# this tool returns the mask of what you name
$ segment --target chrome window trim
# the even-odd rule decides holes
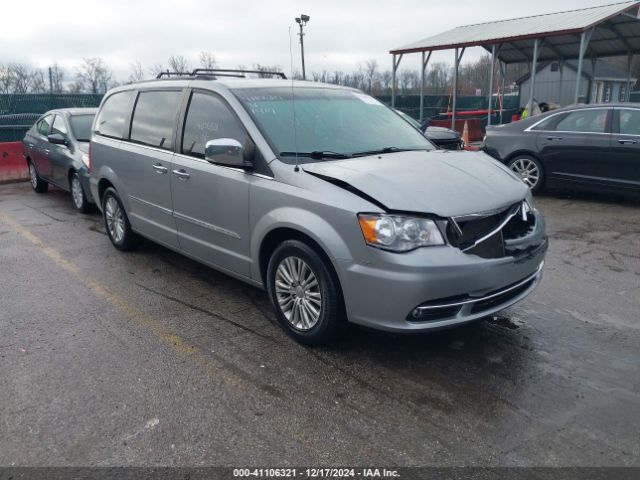
[[[274,177],[268,176],[263,174],[251,172],[241,168],[237,167],[232,167],[218,164],[214,163],[208,161],[197,157],[175,152],[177,153],[173,155],[183,158],[195,161],[201,163],[234,171],[253,176],[270,180],[274,180]]]
[[[137,142],[129,140],[121,140],[123,143],[137,147],[139,147],[150,150],[160,152],[165,154],[172,155],[173,151],[169,149],[165,149]]]
[[[545,121],[558,115],[565,114],[569,114],[574,113],[579,111],[596,110],[607,110],[615,108],[613,107],[593,107],[589,108],[582,108],[571,110],[567,110],[555,113],[548,116],[540,120],[524,130],[524,132],[544,132],[548,133],[552,132],[559,133],[571,133],[586,134],[607,135],[611,135],[611,133],[601,132],[593,132],[571,131],[549,130],[533,130],[534,127]]]

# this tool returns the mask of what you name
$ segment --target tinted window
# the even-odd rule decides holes
[[[69,122],[71,130],[74,136],[77,140],[82,142],[86,142],[90,141],[91,135],[91,129],[95,115],[91,114],[89,115],[77,115],[69,117]]]
[[[48,115],[42,119],[38,124],[38,133],[45,136],[49,135],[49,134],[51,130],[51,124],[53,117],[52,115]]]
[[[56,115],[53,124],[51,133],[53,134],[57,133],[62,135],[66,137],[68,133],[68,132],[64,119],[61,115]]]
[[[151,91],[149,92],[141,92],[136,103],[132,121],[130,140],[144,144],[167,149],[173,149],[172,138],[182,94],[182,91]]]
[[[102,135],[117,138],[123,138],[125,129],[125,124],[128,113],[128,108],[130,100],[134,93],[133,91],[117,92],[112,95],[106,100],[99,113],[96,125],[96,132]]]
[[[620,126],[620,134],[636,135],[640,135],[640,110],[619,110]]]
[[[577,132],[594,133],[605,133],[606,122],[608,110],[581,110],[579,111],[571,112],[557,124],[555,131]]]
[[[204,159],[205,145],[207,141],[222,138],[231,138],[245,144],[246,134],[242,125],[225,104],[218,97],[208,94],[194,92],[191,99],[186,117],[183,137],[182,152]]]

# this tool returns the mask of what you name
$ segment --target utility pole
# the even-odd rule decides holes
[[[304,53],[304,42],[303,38],[304,36],[303,27],[309,22],[310,18],[308,15],[302,14],[301,13],[300,17],[296,17],[295,20],[299,25],[300,31],[299,35],[300,37],[301,50],[302,70],[302,75],[304,80],[306,80],[305,62]]]
[[[50,67],[48,68],[49,80],[49,89],[51,95],[53,92],[52,75],[52,68]]]

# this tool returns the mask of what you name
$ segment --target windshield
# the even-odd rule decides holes
[[[296,161],[291,152],[297,152],[303,157],[300,161],[309,162],[328,158],[332,159],[365,153],[384,153],[401,150],[434,150],[432,144],[419,132],[393,111],[375,99],[362,93],[348,90],[306,87],[297,87],[294,92],[295,97],[293,102],[291,87],[236,89],[235,94],[251,114],[261,130],[279,154],[282,161],[292,163]],[[295,106],[295,132],[294,127],[294,102]]]
[[[95,114],[90,114],[88,115],[77,115],[69,117],[69,123],[74,137],[77,141],[84,142],[89,142],[91,137],[91,129]]]

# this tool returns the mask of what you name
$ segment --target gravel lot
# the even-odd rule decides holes
[[[537,197],[537,205],[547,217],[550,247],[543,283],[528,299],[495,317],[453,330],[414,336],[398,336],[355,328],[332,348],[306,348],[295,343],[276,325],[266,294],[147,241],[138,252],[124,254],[114,250],[104,233],[100,216],[76,214],[69,195],[55,190],[39,196],[26,184],[0,185],[0,465],[390,465],[535,465],[539,466],[640,465],[640,218],[640,202],[583,195]]]

